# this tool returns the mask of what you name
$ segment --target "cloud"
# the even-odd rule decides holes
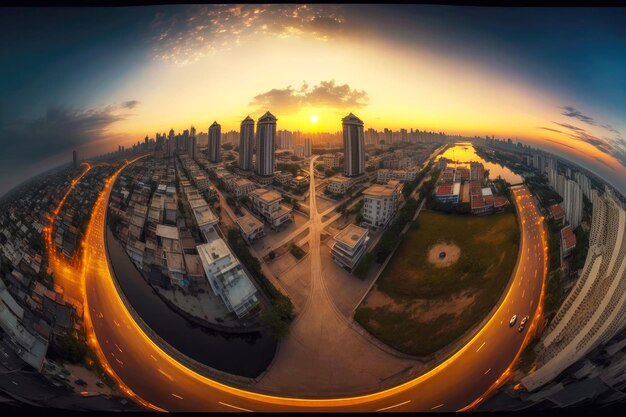
[[[601,137],[591,133],[587,130],[571,124],[552,121],[553,123],[565,129],[565,131],[544,127],[539,128],[563,134],[574,140],[580,141],[591,145],[600,151],[618,160],[622,165],[626,166],[626,142],[621,137],[613,139],[606,137]],[[570,116],[581,120],[586,119],[588,124],[596,126],[596,122],[592,119],[586,116],[582,115],[584,117],[574,116]],[[575,112],[568,110],[571,115]],[[571,107],[565,107],[571,109]]]
[[[538,129],[540,129],[550,131],[557,133],[564,133],[563,131],[547,127],[538,127]]]
[[[9,139],[3,145],[3,155],[11,155],[11,162],[24,161],[32,162],[44,158],[100,140],[107,135],[107,130],[111,125],[128,117],[127,110],[134,108],[140,102],[132,100],[116,105],[112,105],[99,108],[80,110],[57,107],[49,107],[45,115],[37,119],[17,121],[6,123],[0,128],[0,137]],[[4,159],[0,157],[0,162]]]
[[[348,84],[336,85],[334,80],[321,81],[319,85],[315,85],[311,89],[305,81],[301,88],[296,90],[290,85],[282,89],[273,89],[261,94],[255,96],[250,104],[260,109],[272,109],[277,112],[289,113],[297,111],[301,107],[313,106],[333,108],[342,110],[349,109],[360,108],[366,105],[369,100],[367,93],[363,90],[352,89]]]
[[[132,109],[141,103],[137,100],[129,100],[131,101],[126,101],[122,103],[121,102],[121,107],[124,108],[128,109]]]
[[[327,41],[340,35],[344,31],[345,20],[340,11],[341,7],[333,5],[299,5],[289,4],[251,5],[196,5],[187,7],[180,12],[169,16],[164,13],[157,13],[151,24],[154,57],[180,65],[194,62],[215,50],[227,49],[251,37],[267,36],[280,38],[302,36]]]
[[[564,110],[561,114],[568,117],[577,119],[585,123],[593,126],[597,126],[605,129],[610,132],[614,133],[621,137],[621,133],[609,124],[601,124],[597,122],[594,118],[588,115],[584,114],[572,106],[564,106],[560,109]]]
[[[585,115],[573,107],[571,106],[563,106],[562,109],[564,110],[561,114],[566,116],[569,117],[575,118],[591,125],[596,125],[596,124],[593,118],[589,116]]]

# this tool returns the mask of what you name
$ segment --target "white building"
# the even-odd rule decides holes
[[[353,186],[353,182],[351,178],[346,177],[342,175],[337,175],[327,180],[327,189],[330,193],[342,195],[346,193]]]
[[[563,197],[563,206],[565,211],[565,215],[568,222],[574,229],[579,225],[582,219],[583,205],[583,194],[581,188],[575,181],[569,179],[565,179],[565,185]]]
[[[256,239],[264,236],[264,223],[252,215],[249,214],[238,218],[237,217],[236,221],[239,227],[241,233],[244,239],[249,243]]]
[[[331,253],[333,260],[341,266],[346,268],[352,271],[355,267],[365,252],[367,242],[369,239],[367,229],[351,224],[346,227],[334,237],[335,241],[332,246]]]
[[[244,178],[232,178],[229,183],[229,188],[232,193],[235,197],[239,198],[243,196],[246,196],[257,187],[252,181]]]
[[[386,184],[390,180],[398,180],[403,182],[407,182],[414,181],[417,175],[417,171],[413,169],[405,170],[378,169],[377,172],[377,182],[380,184]]]
[[[291,172],[285,171],[279,171],[275,173],[274,178],[277,182],[284,186],[289,185],[293,179],[293,175]]]
[[[259,188],[249,193],[249,195],[252,210],[263,218],[271,227],[276,228],[287,221],[292,220],[292,209],[281,203],[282,199],[281,193],[263,188]]]
[[[238,260],[230,250],[224,241],[213,231],[210,235],[210,239],[208,243],[196,246],[208,281],[215,295],[219,296],[229,312],[233,312],[240,318],[249,313],[259,302],[256,295],[257,291]]]
[[[327,169],[337,168],[341,166],[341,154],[338,153],[330,154],[331,153],[327,154],[321,155],[320,160],[321,158],[322,162]]]
[[[372,227],[386,227],[395,214],[402,196],[402,186],[400,182],[396,180],[390,180],[386,185],[372,185],[363,191],[364,204],[362,209],[362,213],[365,223]]]
[[[582,358],[598,346],[608,342],[626,326],[626,211],[620,202],[609,191],[601,197],[596,190],[592,191],[593,213],[588,252],[584,267],[576,283],[559,309],[537,348],[539,364],[536,370],[522,379],[522,385],[530,391],[535,391],[551,381],[567,368]]]

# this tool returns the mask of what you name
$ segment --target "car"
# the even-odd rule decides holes
[[[522,320],[520,323],[520,326],[518,328],[518,332],[522,332],[524,329],[526,323],[529,319],[529,317],[527,314]]]
[[[509,326],[512,327],[515,323],[517,319],[517,316],[515,315],[513,315],[510,320],[509,322]]]

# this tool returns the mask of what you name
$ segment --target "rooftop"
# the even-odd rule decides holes
[[[159,224],[157,224],[156,233],[156,235],[160,237],[174,240],[178,240],[179,238],[179,233],[177,228],[176,227]]]
[[[564,214],[564,210],[559,204],[555,204],[549,207],[550,214],[554,217],[553,218],[557,220],[563,218]]]
[[[572,248],[576,246],[576,235],[574,234],[570,225],[569,225],[561,229],[561,238],[565,248],[568,249]]]
[[[194,216],[199,227],[209,224],[213,224],[219,222],[217,217],[208,206],[205,206],[194,208],[193,211]]]
[[[351,180],[351,179],[342,175],[338,175],[329,179],[328,182],[334,182],[343,183],[350,182]]]
[[[250,193],[250,197],[257,196],[261,200],[266,203],[271,203],[276,201],[282,199],[281,194],[276,191],[265,189],[267,188],[261,188],[254,190]]]
[[[257,230],[257,229],[262,228],[264,224],[259,220],[251,214],[248,214],[244,216],[237,219],[237,223],[241,229],[246,235]]]
[[[336,240],[351,248],[353,248],[368,234],[368,230],[364,228],[357,226],[353,224],[350,224],[341,231],[335,236],[335,240]]]

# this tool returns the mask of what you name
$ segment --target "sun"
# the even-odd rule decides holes
[[[311,115],[310,119],[312,123],[317,123],[318,121],[318,116],[316,115]]]

